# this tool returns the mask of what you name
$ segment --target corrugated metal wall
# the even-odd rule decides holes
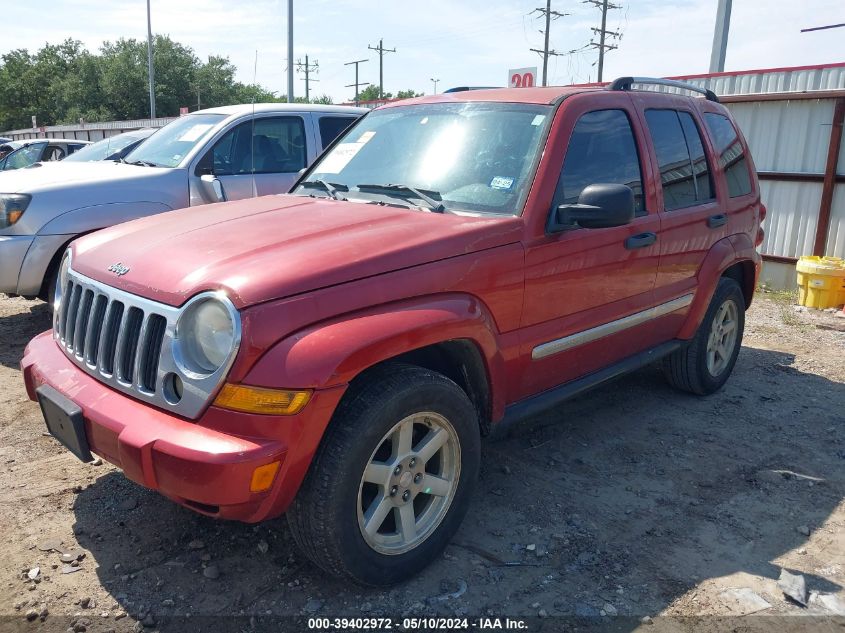
[[[769,213],[765,225],[766,236],[761,249],[764,254],[792,258],[812,254],[816,231],[823,185],[821,178],[825,170],[834,111],[834,98],[732,103],[727,104],[748,141],[758,172],[817,175],[819,179],[815,182],[769,179],[761,179],[761,195]],[[845,257],[845,185],[837,183],[832,206],[830,228],[825,255]],[[840,150],[838,174],[845,175],[845,151]]]
[[[720,95],[750,94],[839,89],[845,86],[845,65],[840,64],[817,68],[784,69],[773,71],[759,71],[737,74],[725,74],[714,76],[686,76],[684,80],[697,85],[708,88]]]

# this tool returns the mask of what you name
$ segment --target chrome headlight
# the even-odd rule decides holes
[[[240,319],[237,311],[228,299],[221,293],[207,293],[196,297],[187,305],[177,321],[173,347],[174,359],[186,375],[207,376],[213,374],[227,363],[240,342]]]
[[[24,194],[0,194],[0,229],[8,228],[17,222],[23,214],[31,201],[31,196]]]

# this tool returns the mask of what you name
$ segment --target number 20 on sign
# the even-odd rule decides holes
[[[510,87],[515,88],[520,88],[533,87],[536,83],[536,77],[537,67],[529,67],[527,68],[510,69],[508,73]]]

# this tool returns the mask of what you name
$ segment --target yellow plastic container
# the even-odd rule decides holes
[[[819,309],[823,309],[842,306],[845,302],[845,260],[834,257],[805,256],[800,258],[796,266],[799,291],[799,305]]]

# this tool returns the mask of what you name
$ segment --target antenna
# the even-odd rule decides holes
[[[251,150],[251,165],[252,187],[252,193],[253,197],[257,197],[257,189],[255,173],[255,125],[256,121],[255,116],[255,103],[257,91],[256,89],[257,75],[258,49],[255,52],[254,71],[253,82],[251,130],[250,144]]]

